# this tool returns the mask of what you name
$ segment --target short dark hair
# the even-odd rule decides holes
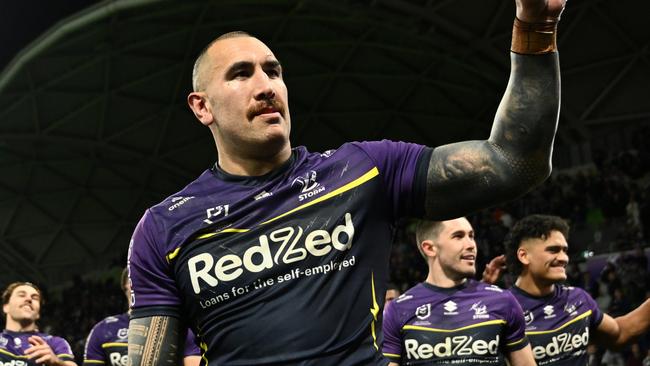
[[[210,48],[218,41],[226,39],[242,37],[254,37],[248,33],[244,31],[232,31],[221,35],[214,39],[203,48],[195,60],[193,68],[192,77],[192,82],[193,92],[201,91],[205,88],[205,84],[206,80],[202,80],[203,76],[201,73],[201,66],[204,62],[207,53]]]
[[[29,286],[35,289],[38,293],[40,297],[40,301],[39,302],[41,306],[44,304],[43,295],[41,290],[34,284],[30,282],[18,281],[20,282],[14,282],[8,285],[2,293],[2,297],[3,305],[8,304],[11,297],[15,289],[20,286]]]
[[[442,221],[418,220],[416,226],[415,232],[416,240],[416,245],[421,255],[426,259],[426,257],[421,248],[420,245],[424,240],[431,240],[435,239],[439,236],[442,231],[444,227]]]
[[[557,216],[536,214],[527,216],[520,220],[515,224],[507,235],[504,242],[506,253],[506,261],[509,272],[515,276],[519,276],[523,270],[523,266],[517,256],[517,252],[522,242],[528,239],[539,239],[546,240],[550,235],[552,231],[557,231],[561,233],[568,239],[569,232],[570,228],[568,223],[560,217]]]

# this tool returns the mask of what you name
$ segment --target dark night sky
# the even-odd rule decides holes
[[[64,18],[100,1],[97,0],[21,0],[17,1],[7,0],[0,0],[0,71],[5,69],[7,65],[17,54],[21,50],[52,26]]]

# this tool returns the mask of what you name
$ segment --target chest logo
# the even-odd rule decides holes
[[[485,319],[489,318],[489,315],[487,310],[487,306],[482,303],[481,301],[478,302],[473,304],[470,309],[474,311],[473,319]]]
[[[524,313],[524,315],[525,323],[528,325],[532,323],[534,319],[534,317],[533,313],[528,310],[527,309]]]
[[[544,319],[554,318],[556,316],[554,313],[554,308],[552,305],[548,305],[543,308],[544,315],[545,313]]]
[[[0,337],[0,347],[6,347],[8,343],[8,339],[3,337]]]
[[[21,347],[22,343],[21,339],[19,338],[14,338],[14,343],[15,347]]]
[[[117,334],[118,338],[123,339],[129,338],[128,337],[128,328],[122,328],[118,330]]]
[[[322,185],[316,180],[317,176],[317,171],[312,170],[294,179],[291,186],[299,185],[301,188],[301,193],[298,197],[299,201],[302,201],[308,198],[312,197],[321,193],[325,190],[325,186]]]
[[[444,315],[456,315],[458,314],[457,310],[458,308],[456,303],[450,300],[443,305],[444,311],[445,309]]]
[[[418,319],[423,320],[429,318],[431,311],[431,304],[426,304],[417,308],[415,314]]]
[[[580,303],[574,303],[570,304],[566,304],[563,310],[571,316],[573,316],[577,315],[577,311],[576,311],[578,306],[582,304]]]

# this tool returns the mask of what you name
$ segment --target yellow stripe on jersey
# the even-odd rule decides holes
[[[561,326],[557,328],[552,330],[542,331],[526,331],[525,333],[528,335],[549,334],[550,333],[556,332],[579,320],[580,320],[592,314],[592,310],[588,310],[588,311],[567,322]]]
[[[406,325],[401,328],[404,330],[420,330],[434,332],[455,332],[473,328],[497,324],[506,324],[506,321],[502,320],[491,320],[466,326],[454,329],[443,329],[423,327],[421,326]]]
[[[377,351],[379,349],[377,343],[376,331],[376,327],[377,317],[380,309],[376,299],[375,287],[374,282],[374,272],[371,272],[371,287],[373,304],[369,312],[373,315],[373,319],[371,325],[371,332],[373,339],[373,344]]]
[[[106,343],[102,344],[101,348],[115,347],[124,346],[128,346],[128,343],[118,342],[113,342],[111,343]]]
[[[211,237],[219,234],[226,233],[237,233],[246,232],[250,230],[248,229],[227,228],[216,232],[203,234],[197,237],[197,239],[203,239]],[[179,246],[173,251],[171,253],[167,254],[166,258],[169,264],[178,254],[183,246]]]
[[[382,354],[386,357],[398,358],[401,358],[401,355],[389,353],[384,353]]]
[[[273,218],[259,225],[264,225],[272,222],[295,212],[316,204],[324,201],[361,185],[378,176],[379,172],[377,168],[373,167],[372,169],[367,172],[363,175],[351,182],[337,189],[307,203],[297,207],[287,212]]]
[[[514,342],[508,343],[507,342],[506,346],[513,346],[522,342],[527,338],[525,337],[524,337],[519,340]]]
[[[0,348],[0,354],[5,354],[14,357],[23,359],[27,359],[27,356],[23,355],[17,355],[10,352],[6,350]]]
[[[373,168],[358,178],[343,186],[331,192],[309,202],[277,216],[258,225],[260,226],[267,224],[298,211],[324,201],[352,189],[357,187],[378,176],[379,172],[377,168],[373,166]],[[197,237],[197,239],[204,239],[223,233],[241,233],[250,231],[250,229],[227,228],[223,230],[212,233],[203,234]],[[166,255],[167,262],[170,263],[178,254],[180,252],[181,246],[179,246],[170,253]]]
[[[104,362],[106,361],[100,360],[94,360],[88,359],[84,359],[83,362],[84,363],[102,364],[106,363]]]

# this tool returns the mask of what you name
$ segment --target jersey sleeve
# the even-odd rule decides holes
[[[101,338],[101,333],[100,329],[103,322],[99,322],[92,329],[87,338],[84,350],[83,365],[85,366],[101,364],[105,364],[105,358],[104,353],[101,346],[103,342]]]
[[[186,338],[185,345],[184,357],[193,356],[200,356],[201,352],[198,346],[198,343],[194,334],[190,329],[188,329]]]
[[[382,347],[382,352],[384,356],[392,362],[400,362],[402,352],[401,327],[398,317],[397,307],[394,302],[391,302],[385,307],[383,315],[384,315],[383,324],[384,341]]]
[[[508,353],[516,351],[523,348],[529,344],[529,342],[525,334],[525,321],[523,311],[519,303],[510,292],[503,292],[506,298],[508,313],[505,327],[503,347],[504,353]]]
[[[596,302],[591,296],[591,295],[582,289],[579,289],[585,299],[585,302],[588,308],[592,311],[592,315],[590,318],[590,325],[589,325],[592,330],[598,327],[602,321],[604,314],[600,309]]]
[[[163,248],[157,237],[159,231],[150,210],[148,210],[135,228],[129,248],[127,265],[131,287],[131,319],[158,315],[179,317],[178,311],[180,300],[170,266],[166,259]]]
[[[65,339],[58,337],[52,337],[48,343],[52,349],[55,355],[60,359],[64,361],[74,361],[74,355],[71,348],[69,344]]]
[[[422,217],[424,213],[424,199],[426,184],[426,175],[432,149],[413,143],[397,142],[386,140],[381,141],[363,142],[355,143],[357,147],[364,151],[376,165],[382,178],[395,218],[406,217]]]

